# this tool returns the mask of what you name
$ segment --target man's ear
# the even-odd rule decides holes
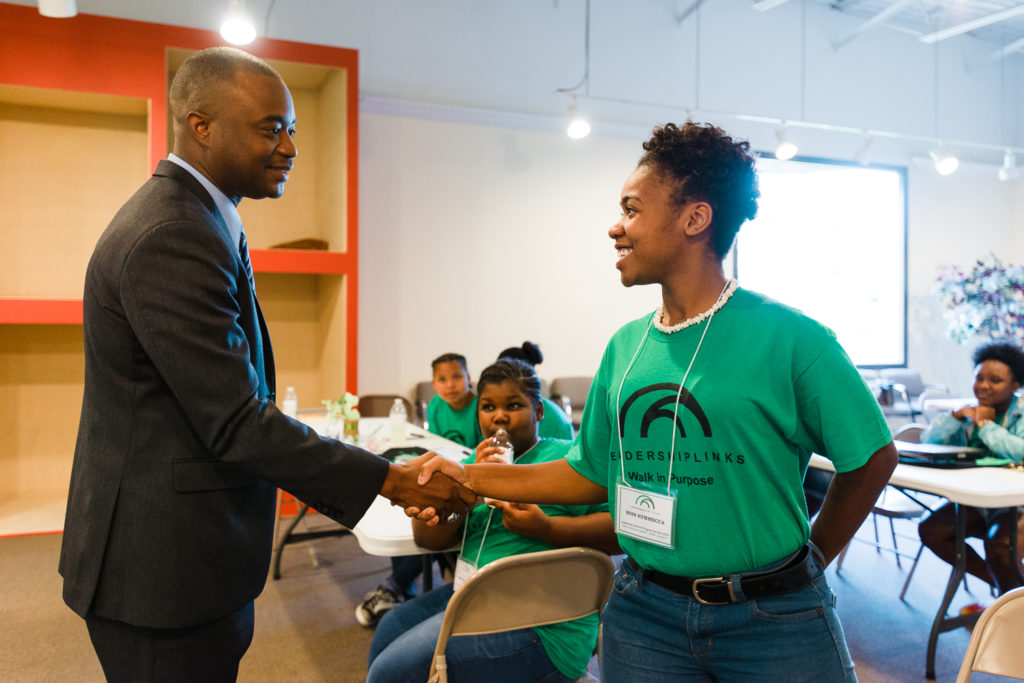
[[[202,112],[194,110],[189,112],[186,118],[186,128],[190,136],[198,142],[204,145],[210,134],[210,117]]]
[[[690,237],[695,237],[707,231],[711,226],[713,211],[709,203],[702,201],[695,201],[686,206],[682,218],[685,220],[684,229],[685,234]]]

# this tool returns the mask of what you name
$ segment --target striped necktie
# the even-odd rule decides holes
[[[244,229],[240,234],[239,249],[240,257],[245,269],[252,291],[255,292],[254,275],[250,260]]]

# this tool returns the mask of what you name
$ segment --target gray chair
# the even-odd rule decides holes
[[[593,376],[568,376],[555,378],[551,384],[551,399],[561,406],[571,421],[575,430],[579,430],[580,424],[588,393],[593,380]]]
[[[918,371],[905,368],[884,368],[879,371],[879,401],[886,416],[908,417],[912,422],[922,415],[924,401],[929,398],[949,395],[949,389],[945,385],[924,383]]]
[[[446,647],[449,637],[463,635],[480,635],[567,621],[600,612],[610,592],[613,583],[614,565],[607,555],[591,548],[570,547],[505,557],[486,565],[465,581],[449,602],[445,611],[431,666],[429,682],[444,683],[447,679]]]
[[[408,421],[413,422],[416,418],[416,414],[412,402],[407,398],[403,396],[391,394],[373,394],[369,395],[360,395],[358,403],[359,413],[361,417],[388,417],[392,407],[396,398],[401,400],[405,407]]]
[[[932,509],[921,502],[918,497],[892,486],[886,486],[871,510],[874,538],[873,544],[879,554],[883,550],[892,552],[896,559],[897,567],[902,568],[901,557],[914,558],[902,589],[898,598],[903,599],[919,560],[924,546],[920,542],[916,554],[912,555],[899,548],[897,538],[902,537],[906,539],[911,538],[895,532],[894,519],[918,519],[926,512]],[[894,439],[916,443],[920,441],[920,435],[927,426],[921,424],[911,423],[900,427],[894,434]],[[892,547],[882,546],[878,526],[878,516],[887,518],[889,522]],[[837,562],[837,572],[841,569],[842,563],[849,548],[848,544],[842,551]]]
[[[427,428],[427,407],[431,400],[437,393],[431,381],[421,381],[416,384],[414,395],[416,406],[418,422],[421,427]]]

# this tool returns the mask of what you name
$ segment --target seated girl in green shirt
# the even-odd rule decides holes
[[[476,416],[476,396],[472,389],[465,357],[455,353],[445,353],[432,361],[433,378],[432,383],[437,395],[431,399],[427,409],[427,429],[433,433],[466,446],[472,447],[482,439]]]
[[[580,544],[611,553],[619,552],[607,504],[583,505],[535,505],[495,501],[488,505],[477,505],[464,521],[430,527],[416,519],[412,523],[417,544],[427,548],[444,549],[462,542],[460,564],[467,561],[477,568],[502,557]],[[452,638],[446,652],[450,680],[470,681],[499,680],[543,680],[553,682],[571,682],[582,675],[596,645],[598,619],[596,614],[576,620],[500,633]],[[539,381],[528,363],[504,359],[485,369],[479,380],[478,417],[485,439],[469,461],[492,461],[499,451],[490,438],[501,428],[507,430],[517,464],[548,462],[564,458],[572,442],[538,437],[541,410]],[[371,648],[367,683],[426,680],[444,612],[456,586],[446,585],[395,607],[380,621]]]

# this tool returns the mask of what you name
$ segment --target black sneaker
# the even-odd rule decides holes
[[[358,605],[355,611],[356,619],[362,626],[367,627],[375,626],[382,616],[400,602],[399,597],[386,587],[378,586],[375,590],[365,595],[363,602]]]

